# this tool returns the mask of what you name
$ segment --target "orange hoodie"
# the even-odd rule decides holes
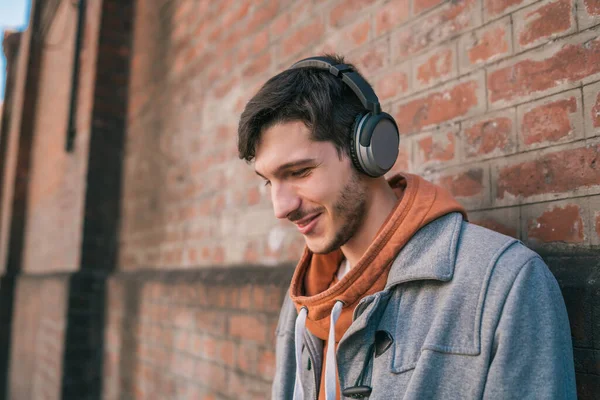
[[[325,341],[324,354],[326,354],[331,311],[336,301],[341,300],[345,303],[335,327],[335,347],[351,324],[354,310],[361,298],[383,290],[391,265],[402,248],[420,228],[440,217],[452,212],[461,212],[466,220],[466,211],[446,190],[427,181],[415,174],[394,175],[388,182],[400,199],[378,232],[374,240],[358,262],[339,282],[336,278],[336,273],[344,257],[340,249],[327,254],[314,254],[306,247],[293,276],[290,288],[290,295],[298,312],[305,305],[308,310],[306,326],[312,334]],[[324,356],[320,388],[324,385],[325,358]],[[325,399],[324,390],[319,390],[319,399]],[[340,391],[338,380],[337,398],[339,399]]]

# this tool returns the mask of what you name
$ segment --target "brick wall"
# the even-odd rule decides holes
[[[87,162],[87,145],[76,146],[74,153],[66,153],[65,148],[69,114],[69,101],[71,93],[71,78],[76,26],[77,7],[67,2],[61,2],[42,41],[42,68],[39,79],[39,90],[37,98],[37,111],[34,117],[34,127],[31,154],[31,165],[29,193],[27,208],[28,219],[26,227],[28,234],[25,239],[23,269],[32,272],[62,271],[76,268],[78,264],[81,221]],[[81,142],[87,142],[86,132],[82,132],[80,138]]]
[[[51,279],[24,278],[20,280],[17,289],[16,304],[20,305],[16,309],[13,328],[14,334],[12,359],[16,361],[10,371],[10,385],[8,395],[8,399],[56,399],[60,397],[62,386],[62,362],[64,347],[65,313],[65,305],[67,289],[67,280],[63,277],[55,277]]]
[[[224,398],[264,399],[269,397],[274,365],[274,333],[285,289],[280,282],[289,280],[293,269],[288,265],[281,268],[203,269],[197,271],[179,272],[120,273],[110,280],[106,329],[105,375],[103,395],[105,399],[126,398],[150,399],[155,398],[207,399]]]
[[[121,169],[124,115],[129,55],[127,51],[131,15],[125,8],[126,2],[88,0],[85,9],[78,3],[60,1],[32,2],[30,27],[23,33],[19,55],[14,97],[10,104],[11,128],[2,138],[10,146],[7,159],[0,159],[4,171],[2,215],[2,268],[0,321],[9,333],[0,336],[3,350],[0,354],[0,398],[21,399],[40,398],[91,399],[100,397],[102,370],[105,280],[109,270],[114,269]],[[68,150],[66,145],[73,92],[79,98],[73,116],[75,138],[73,148]],[[82,15],[84,21],[78,57],[80,67],[73,83],[75,49],[78,21]],[[120,67],[122,81],[117,80]],[[119,25],[119,17],[127,20]]]
[[[585,286],[585,282],[569,280],[569,272],[561,273],[565,258],[572,261],[600,246],[600,174],[597,166],[600,124],[597,116],[600,74],[599,9],[594,1],[540,1],[496,0],[304,1],[235,2],[139,1],[136,9],[129,114],[119,268],[123,270],[191,268],[206,265],[273,264],[296,260],[303,245],[297,233],[273,218],[266,192],[249,168],[235,158],[235,125],[246,101],[264,81],[299,58],[327,51],[343,52],[363,70],[376,89],[386,109],[395,116],[401,131],[400,156],[394,170],[418,173],[450,190],[467,207],[472,221],[520,239],[546,256],[563,285]],[[600,391],[584,374],[600,375],[600,369],[579,367],[580,394]],[[587,360],[598,348],[598,338],[592,338],[582,349]],[[589,312],[580,318],[600,318]]]
[[[393,171],[415,172],[449,189],[468,210],[471,221],[520,239],[543,255],[561,284],[571,319],[580,399],[600,396],[599,280],[600,274],[600,175],[597,163],[600,145],[600,8],[595,0],[532,1],[528,0],[294,0],[249,1],[137,0],[133,2],[89,0],[80,87],[77,141],[74,154],[63,154],[64,117],[52,114],[49,99],[51,77],[64,80],[65,72],[49,68],[64,61],[50,55],[41,74],[38,119],[52,130],[34,129],[27,231],[20,234],[26,249],[18,266],[28,273],[48,274],[51,269],[70,272],[64,312],[62,397],[90,395],[106,398],[191,398],[210,399],[267,398],[274,368],[273,331],[281,299],[303,245],[302,237],[289,225],[275,220],[267,193],[250,167],[237,159],[236,132],[238,118],[247,100],[269,78],[299,58],[327,51],[341,52],[361,68],[378,93],[384,109],[395,116],[401,132],[400,155]],[[40,307],[41,296],[21,303],[21,284],[15,288],[15,339],[23,330],[24,307]],[[97,374],[99,351],[104,357],[103,376],[82,376],[78,361]],[[39,357],[19,341],[13,348],[29,361]],[[30,331],[40,331],[41,315],[33,313]],[[11,388],[21,388],[19,378],[11,374]],[[0,249],[9,247],[5,233]],[[13,398],[32,398],[30,391]],[[68,12],[69,1],[56,12]]]
[[[600,174],[597,169],[599,121],[597,116],[600,73],[598,29],[600,14],[594,1],[412,1],[219,2],[162,1],[160,6],[141,0],[136,12],[129,120],[131,136],[127,146],[121,260],[121,268],[157,268],[251,262],[268,263],[295,259],[302,244],[295,232],[272,218],[266,193],[249,168],[235,159],[235,131],[237,119],[246,101],[266,79],[300,57],[325,51],[341,51],[361,67],[378,91],[386,109],[395,116],[401,131],[401,154],[395,169],[419,173],[449,189],[471,212],[471,220],[520,238],[538,250],[591,248],[600,244],[597,206],[600,190]]]

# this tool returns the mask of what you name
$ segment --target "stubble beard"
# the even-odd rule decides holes
[[[336,219],[342,221],[341,226],[336,231],[330,242],[326,244],[324,248],[314,253],[321,254],[326,254],[338,249],[351,239],[355,234],[363,223],[367,206],[367,191],[365,187],[361,182],[358,172],[352,170],[352,174],[348,182],[344,186],[339,194],[337,201],[333,204],[333,209]]]

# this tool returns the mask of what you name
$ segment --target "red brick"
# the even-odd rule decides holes
[[[365,8],[376,2],[373,0],[343,0],[333,7],[329,15],[330,24],[333,26],[338,27],[351,22],[355,18],[363,13]]]
[[[465,129],[465,157],[470,158],[491,154],[498,150],[501,152],[507,151],[511,144],[511,140],[513,129],[513,122],[511,117],[501,116],[500,117],[492,118],[481,121]]]
[[[454,52],[453,50],[454,46],[450,47],[445,47],[435,51],[433,54],[427,54],[425,60],[415,60],[416,78],[417,82],[420,83],[419,87],[425,87],[433,83],[441,81],[450,76],[456,69]]]
[[[242,64],[246,62],[248,58],[254,55],[262,53],[267,47],[269,43],[269,36],[268,31],[264,30],[255,35],[255,36],[244,42],[239,48],[236,53],[236,59],[238,64]]]
[[[243,29],[245,33],[257,31],[263,25],[274,18],[277,13],[279,9],[279,1],[268,1],[260,8],[255,10],[250,18],[247,26]],[[231,26],[226,25],[226,29],[231,29]]]
[[[220,341],[218,354],[219,356],[219,361],[229,366],[233,367],[235,363],[235,349],[236,345],[230,341],[226,340],[224,341]]]
[[[577,10],[578,26],[579,32],[593,26],[600,24],[600,3],[596,0],[577,0]]]
[[[350,31],[350,35],[351,43],[355,46],[359,46],[367,42],[371,25],[369,19],[368,19],[358,24]]]
[[[574,16],[571,11],[573,8],[573,0],[557,0],[553,1],[547,1],[533,7],[529,7],[520,11],[514,15],[515,25],[515,33],[519,47],[523,49],[530,47],[543,41],[574,30],[575,26]]]
[[[407,92],[409,85],[408,70],[392,70],[379,74],[374,86],[375,91],[380,101],[384,101],[388,99],[396,97],[401,94]]]
[[[266,303],[266,295],[265,288],[261,286],[254,286],[252,291],[253,305],[255,309],[260,310],[264,309],[264,307]]]
[[[596,84],[586,87],[584,90],[586,95],[585,99],[586,105],[587,110],[584,116],[587,127],[587,136],[589,137],[599,132],[600,124],[600,84]]]
[[[217,345],[218,343],[216,339],[210,336],[206,336],[202,338],[202,351],[201,353],[204,358],[211,360],[217,360]]]
[[[518,196],[526,198],[531,196],[552,193],[561,193],[592,186],[600,185],[600,145],[592,145],[585,147],[565,150],[540,156],[535,160],[523,162],[500,169],[496,183],[497,198],[502,199],[507,195]]]
[[[259,372],[262,377],[267,380],[272,380],[275,372],[275,354],[271,351],[265,350],[260,356],[258,367]]]
[[[203,20],[198,23],[190,35],[190,37],[195,38],[199,38],[203,37],[204,34],[209,31],[209,28],[212,28],[212,25]]]
[[[418,14],[424,11],[434,7],[442,3],[444,1],[442,0],[414,0],[413,5],[413,12],[414,14]]]
[[[281,242],[274,246],[274,242],[269,243],[270,240],[266,240],[263,247],[263,252],[265,259],[265,264],[269,258],[271,263],[277,263],[280,258],[282,254],[283,247]]]
[[[234,59],[232,55],[228,55],[230,56],[225,56],[219,59],[213,59],[213,63],[207,71],[207,78],[209,82],[214,82],[227,76],[230,76],[232,69],[234,65]]]
[[[397,107],[394,114],[400,133],[404,134],[417,131],[427,126],[434,125],[468,115],[472,110],[476,110],[478,106],[482,106],[483,100],[480,94],[480,87],[478,81],[471,80],[466,82],[460,83],[446,90],[435,92],[408,102]]]
[[[212,11],[209,12],[209,16],[213,17],[217,15],[221,15],[227,10],[231,9],[234,2],[234,0],[225,0],[218,2],[215,6],[211,7]]]
[[[243,78],[250,78],[261,73],[267,72],[271,63],[271,53],[267,51],[267,52],[252,61],[242,72]]]
[[[290,12],[286,12],[275,19],[271,24],[269,28],[269,33],[273,39],[278,39],[282,35],[289,29],[292,24],[293,18],[293,14]]]
[[[596,0],[583,0],[584,5],[587,12],[592,15],[600,15],[600,3]]]
[[[361,72],[368,77],[376,75],[384,68],[388,66],[389,52],[389,48],[387,40],[381,40],[368,46],[364,46],[356,53],[352,53],[350,58]]]
[[[272,39],[277,39],[287,31],[293,25],[299,22],[303,22],[303,20],[309,16],[312,6],[309,2],[301,1],[303,2],[295,2],[291,5],[286,7],[283,11],[271,24],[269,28],[269,33]]]
[[[242,371],[256,371],[258,362],[258,352],[257,347],[251,344],[243,343],[239,343],[237,349],[237,367]]]
[[[237,7],[232,7],[227,10],[220,18],[220,24],[225,27],[230,27],[234,26],[242,21],[249,13],[252,1],[248,0],[243,0],[241,1],[236,1],[235,3]]]
[[[175,365],[179,374],[185,377],[189,378],[193,378],[194,374],[195,367],[195,363],[193,358],[183,355],[178,357],[178,361]]]
[[[377,9],[375,16],[375,32],[378,37],[394,28],[407,20],[410,14],[410,5],[409,0],[394,0]]]
[[[255,242],[251,241],[247,243],[246,248],[244,252],[244,261],[250,263],[257,263],[260,257],[260,256],[257,250],[257,246]]]
[[[225,249],[221,246],[215,246],[214,249],[212,256],[212,262],[216,264],[223,264],[225,260]]]
[[[484,227],[505,235],[510,236],[514,238],[518,238],[518,231],[513,227],[506,226],[504,223],[490,218],[485,219],[471,220],[470,222],[477,225]]]
[[[512,44],[510,34],[510,19],[506,18],[497,22],[465,35],[459,40],[459,50],[461,69],[468,70],[478,65],[495,60],[512,52]]]
[[[279,312],[281,308],[283,301],[282,293],[279,287],[275,285],[270,285],[265,287],[265,311],[272,311]]]
[[[569,98],[542,105],[525,113],[521,122],[521,131],[523,143],[527,145],[548,141],[555,142],[571,134],[574,129],[571,121],[574,114],[578,112],[577,102],[574,96]]]
[[[579,206],[574,204],[563,207],[555,207],[545,212],[537,218],[528,220],[528,238],[537,240],[546,243],[556,242],[571,243],[580,243],[584,242],[584,223],[581,215]]]
[[[254,316],[246,315],[234,315],[229,318],[229,333],[232,337],[244,339],[257,342],[264,342],[267,336],[264,321]]]
[[[195,373],[196,377],[195,380],[199,382],[206,382],[208,386],[219,391],[225,392],[227,389],[227,377],[226,370],[222,367],[218,365],[208,362],[199,360],[196,364]]]
[[[419,157],[417,163],[418,165],[434,161],[437,162],[447,162],[453,160],[455,156],[455,136],[454,132],[443,132],[438,134],[428,134],[417,141],[418,150],[417,153]]]
[[[276,318],[277,319],[272,319],[269,325],[268,330],[268,331],[270,335],[273,339],[274,340],[270,342],[274,344],[275,335],[279,320]]]
[[[180,23],[182,19],[186,19],[189,15],[192,10],[193,6],[194,5],[192,1],[188,1],[186,2],[180,3],[176,9],[173,15],[173,21],[176,23]]]
[[[204,353],[204,337],[198,334],[190,334],[189,347],[190,345],[189,350],[193,355],[198,356],[202,356]]]
[[[225,333],[225,318],[223,314],[213,311],[204,310],[196,312],[196,325],[204,331],[208,333],[221,334]]]
[[[318,19],[298,28],[294,31],[285,39],[283,39],[281,44],[282,48],[282,55],[287,58],[297,53],[321,39],[324,33],[324,27],[322,22]]]
[[[371,22],[367,15],[367,19],[359,20],[341,29],[333,35],[327,35],[326,42],[323,43],[321,48],[316,51],[318,53],[337,53],[346,54],[368,42],[371,28]]]
[[[449,191],[453,195],[457,197],[471,197],[480,195],[484,189],[484,181],[483,183],[484,174],[482,168],[472,168],[465,172],[456,175],[446,176],[438,179],[438,183]]]
[[[180,350],[185,350],[189,348],[189,336],[188,332],[180,330],[177,330],[175,334],[175,349]]]
[[[551,89],[566,82],[575,82],[600,72],[600,38],[594,38],[584,43],[563,45],[560,50],[549,57],[541,60],[523,59],[509,66],[503,67],[488,73],[488,90],[489,98],[492,103],[507,101]]]
[[[212,92],[215,98],[220,99],[226,95],[235,87],[240,83],[240,79],[236,76],[232,76],[231,78],[226,81],[215,86],[214,90]]]
[[[450,38],[464,30],[476,26],[479,22],[479,13],[475,11],[478,5],[477,0],[466,0],[458,2],[448,2],[434,11],[412,23],[408,26],[392,33],[391,40],[392,52],[394,56],[394,62],[400,61],[434,44]]]
[[[505,11],[509,11],[509,9],[513,9],[520,5],[525,0],[485,0],[485,4],[486,16],[489,18],[504,13]]]
[[[238,307],[241,309],[250,309],[252,304],[251,298],[251,294],[252,288],[250,285],[246,285],[239,289],[239,302]]]

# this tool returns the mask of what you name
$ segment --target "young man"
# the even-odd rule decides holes
[[[359,73],[340,56],[325,56],[301,62],[270,79],[248,103],[239,123],[238,142],[239,157],[254,163],[256,172],[270,189],[275,216],[295,224],[306,240],[306,248],[296,269],[282,310],[276,333],[276,371],[272,391],[273,399],[338,399],[343,398],[402,399],[526,399],[567,399],[576,397],[570,331],[565,307],[558,285],[541,258],[517,240],[468,223],[465,210],[444,190],[413,174],[396,175],[387,181],[382,175],[394,164],[399,140],[393,117],[381,112],[375,94]]]

